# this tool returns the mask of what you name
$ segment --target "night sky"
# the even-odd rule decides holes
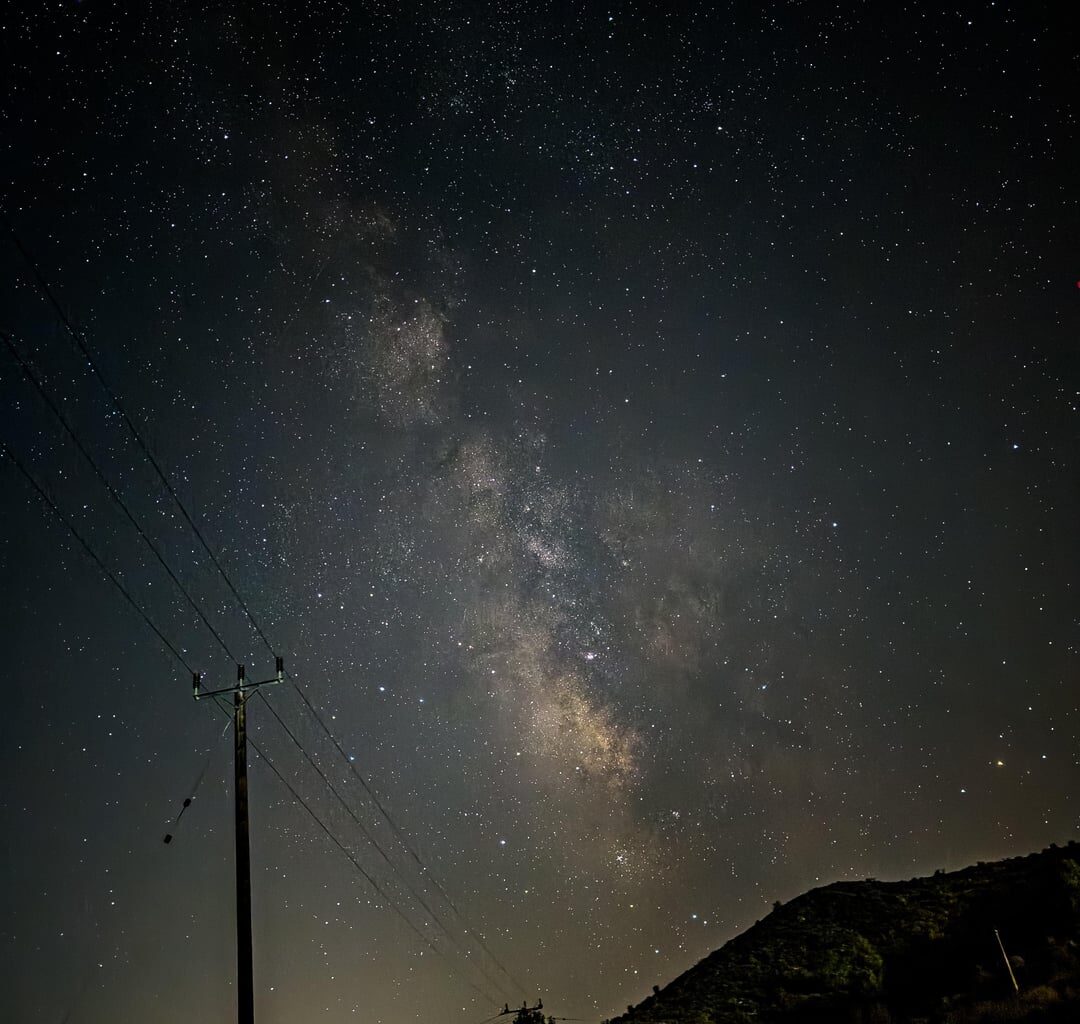
[[[219,635],[220,645],[148,549],[7,347],[0,349],[0,439],[178,651],[172,655],[7,458],[0,458],[3,706],[0,716],[0,1016],[14,1022],[228,1021],[235,1008],[231,740],[213,703],[192,701],[188,663],[214,688],[232,685],[237,660],[263,680],[280,653],[341,751],[288,682],[249,704],[252,739],[352,857],[348,859],[254,750],[251,759],[256,1011],[260,1021],[477,1022],[528,997],[557,1015],[596,1021],[626,1008],[801,890],[841,878],[904,878],[1062,843],[1080,833],[1080,569],[1078,28],[1047,3],[606,5],[406,3],[85,3],[14,4],[1,16],[0,203],[12,229],[268,639],[265,645],[185,521],[5,227],[0,246],[0,328]]]

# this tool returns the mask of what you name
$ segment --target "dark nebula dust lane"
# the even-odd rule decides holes
[[[301,684],[269,687],[250,706],[256,1012],[260,1020],[478,1021],[527,996],[559,1015],[599,1021],[623,1010],[798,892],[838,878],[899,878],[1025,852],[1078,833],[1078,257],[1074,21],[1049,4],[859,9],[836,5],[299,4],[119,5],[87,2],[17,6],[2,17],[7,85],[0,106],[0,330],[0,439],[169,641],[173,657],[6,457],[0,470],[5,709],[0,721],[3,1017],[26,1022],[229,1017],[235,1007],[231,748],[224,717],[192,697],[187,662],[213,687],[273,674],[273,659],[57,314],[62,310],[276,652]],[[149,551],[19,363],[21,358],[161,554]],[[53,290],[51,305],[15,238]]]

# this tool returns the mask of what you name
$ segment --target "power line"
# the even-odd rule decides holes
[[[0,448],[11,461],[45,504],[69,531],[90,558],[164,645],[188,672],[193,674],[193,670],[185,658],[138,603],[119,579],[105,564],[67,516],[59,508],[43,487],[4,441],[0,440]]]
[[[457,972],[443,950],[438,947],[428,936],[424,935],[387,894],[371,874],[365,870],[358,860],[285,777],[256,741],[249,738],[249,742],[272,772],[333,843],[383,900],[390,910],[404,922],[408,927],[426,946],[443,959],[451,972],[492,1005],[497,1005],[498,1001],[470,980]],[[219,698],[215,698],[216,702],[223,712],[231,717],[231,713]]]
[[[233,663],[238,660],[232,653],[228,645],[183,584],[122,497],[107,477],[41,381],[19,351],[10,335],[0,329],[0,338],[43,400],[102,484],[175,585]],[[347,804],[329,779],[309,754],[283,719],[264,697],[264,702],[290,738],[360,828],[363,834],[397,874],[401,872]],[[208,755],[191,792],[185,799],[176,819],[177,823],[191,803],[209,765],[212,752]],[[451,941],[453,940],[436,914],[406,882],[406,886],[412,895],[435,921]],[[171,842],[172,834],[166,834],[165,843]],[[94,556],[101,568],[104,564]]]
[[[0,337],[42,399],[54,415],[102,484],[188,603],[233,663],[238,660],[232,653],[224,640],[165,559],[160,550],[148,535],[123,498],[106,476],[38,377],[19,351],[10,335],[0,329]]]
[[[25,465],[4,441],[0,439],[0,449],[30,485],[41,500],[69,531],[97,567],[114,586],[166,648],[191,675],[194,670],[176,646],[160,629],[59,507]],[[252,740],[252,745],[270,768],[375,890],[394,913],[402,919],[417,936],[446,962],[453,973],[457,974],[443,952],[423,934],[361,865],[354,856],[327,827],[282,775],[261,747]],[[461,977],[463,981],[494,1005],[498,1002],[468,979]],[[326,777],[309,757],[310,762],[334,793],[341,799]],[[209,756],[196,781],[195,788],[201,783],[209,762]],[[294,740],[298,741],[272,707],[274,715]],[[434,919],[435,916],[422,900],[416,897]],[[370,841],[370,835],[364,830]],[[452,936],[446,935],[453,942]]]
[[[4,441],[0,439],[0,449],[35,491],[40,499],[66,527],[88,556],[153,632],[167,649],[190,674],[194,675],[194,670],[180,651],[153,621],[120,580],[109,568],[24,464]],[[363,867],[356,858],[321,819],[281,773],[259,745],[252,740],[252,746],[274,774],[359,872],[365,878],[395,915],[402,919],[414,934],[446,963],[449,969],[462,981],[493,1005],[497,1005],[497,1001],[468,978],[458,974],[444,952],[422,932]],[[309,757],[309,761],[340,801],[340,796],[325,775]],[[62,417],[60,417],[81,451],[97,469],[95,464]],[[275,716],[299,747],[299,742],[275,711],[271,709]],[[423,900],[413,894],[433,918],[438,919]],[[196,789],[202,780],[208,765],[208,760],[197,778]],[[102,475],[101,478],[114,496],[119,497]],[[139,533],[147,543],[151,543],[140,528]],[[453,943],[452,937],[443,927],[444,932]],[[179,586],[179,582],[170,571],[170,575]],[[361,826],[366,836],[374,843],[370,836]],[[184,805],[185,809],[190,804],[190,798]],[[385,857],[384,853],[378,845],[374,844]],[[3,335],[4,341],[9,341],[7,336]],[[132,519],[137,529],[139,525]]]
[[[0,448],[35,491],[41,500],[68,529],[86,553],[175,658],[192,675],[193,670],[179,650],[164,634],[116,576],[105,564],[92,547],[60,509],[28,469],[4,441],[0,439]],[[272,771],[360,873],[371,885],[391,910],[407,924],[417,937],[445,961],[453,973],[457,974],[444,952],[425,936],[383,890],[375,879],[366,871],[355,857],[329,829],[289,782],[284,777],[259,745],[252,740],[252,746]],[[496,1006],[498,1002],[468,979],[460,978],[490,1003]]]
[[[0,214],[18,251],[29,268],[39,288],[45,296],[88,364],[91,370],[184,518],[266,648],[276,658],[278,653],[208,543],[116,394],[108,384],[97,365],[84,336],[73,325],[37,264],[18,236],[9,220]],[[427,877],[462,925],[466,934],[473,936],[480,948],[521,993],[527,991],[490,950],[480,934],[470,927],[461,912],[436,877],[424,863],[314,706],[292,673],[287,671],[287,676],[309,712],[313,716],[386,821],[399,842],[419,868]]]
[[[191,595],[119,493],[106,476],[77,433],[51,396],[43,383],[19,351],[10,335],[0,329],[0,338],[19,365],[23,372],[60,424],[99,480],[167,574],[231,661],[238,661],[226,642]],[[273,706],[260,693],[273,716],[357,825],[365,837],[400,878],[412,897],[418,902],[453,944],[457,943],[437,914],[409,884],[398,867],[349,806],[330,780],[311,756]],[[188,796],[176,821],[190,804],[193,796]],[[496,988],[502,991],[498,983],[489,978]],[[202,781],[205,765],[196,786]],[[165,841],[172,841],[170,834]]]
[[[309,765],[313,768],[369,842],[398,877],[408,892],[428,914],[449,942],[467,958],[469,953],[457,940],[424,898],[410,885],[409,881],[345,800],[333,783],[309,753],[292,730],[273,706],[263,692],[259,691],[265,705],[293,743],[303,754]],[[507,994],[500,983],[489,975],[482,965],[478,964],[478,968],[487,980],[505,997]]]
[[[332,732],[291,673],[286,674],[309,711],[321,727],[388,824],[396,838],[421,870],[425,874],[464,927],[466,934],[471,934],[483,951],[520,992],[525,993],[526,989],[492,953],[480,935],[470,927],[453,901],[433,873],[428,869],[385,807]]]
[[[226,654],[234,663],[238,661],[226,642],[184,585],[118,491],[114,487],[38,376],[21,354],[10,335],[0,329],[0,338],[33,386],[104,487],[174,584]],[[364,837],[376,850],[412,896],[436,924],[448,940],[467,958],[468,952],[458,942],[432,907],[409,883],[399,868],[351,808],[331,781],[304,747],[277,711],[263,696],[265,704],[291,740],[360,829]],[[506,995],[500,984],[479,964],[478,969],[502,994]],[[184,800],[177,822],[192,801],[193,793]],[[206,768],[205,764],[195,788],[201,783]],[[165,843],[171,842],[172,834],[166,834]]]
[[[8,219],[1,216],[17,249],[29,268],[36,282],[86,361],[90,369],[168,493],[172,498],[189,526],[263,642],[276,655],[269,640],[239,593],[191,516],[173,486],[115,392],[104,378],[82,333],[73,325],[29,251],[25,247]]]

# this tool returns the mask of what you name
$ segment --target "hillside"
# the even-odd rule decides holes
[[[910,1024],[994,1024],[998,1022],[1080,1022],[1080,845],[1072,842],[1031,855],[901,882],[840,882],[808,892],[781,906],[611,1024],[789,1024]],[[999,931],[1021,991],[1016,997],[994,931]]]

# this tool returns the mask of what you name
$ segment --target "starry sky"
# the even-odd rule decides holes
[[[235,1006],[231,743],[223,715],[191,697],[189,665],[212,687],[270,676],[276,651],[295,677],[250,704],[256,1016],[263,1021],[473,1022],[538,995],[553,1014],[595,1021],[623,1010],[801,890],[841,878],[898,878],[1029,851],[1080,833],[1078,324],[1080,317],[1075,25],[1048,3],[405,4],[71,3],[15,4],[0,17],[6,83],[0,103],[0,327],[10,342],[0,353],[0,556],[5,706],[0,721],[0,1009],[17,1022],[229,1020]],[[263,643],[100,382],[106,382],[269,641]],[[172,645],[171,654],[27,481],[14,456]],[[162,558],[153,554],[31,380],[37,381]],[[60,318],[61,311],[92,355],[100,380]]]

